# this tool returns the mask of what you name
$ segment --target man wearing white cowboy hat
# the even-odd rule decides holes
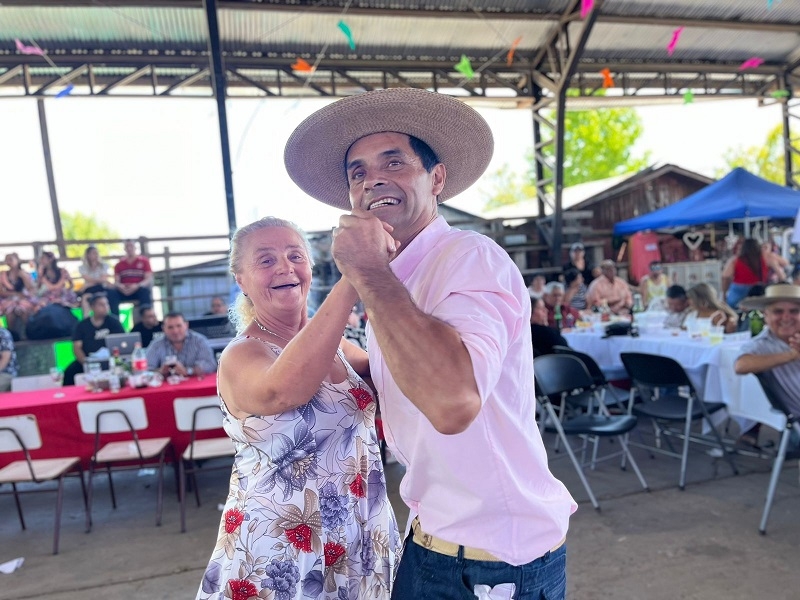
[[[450,228],[436,206],[471,186],[488,166],[493,150],[492,132],[477,112],[454,98],[422,90],[394,89],[363,93],[326,106],[301,123],[287,142],[284,158],[289,175],[306,192],[320,201],[347,210],[334,233],[333,256],[342,274],[357,290],[368,315],[368,348],[372,379],[380,397],[386,439],[392,452],[407,469],[399,490],[412,515],[411,530],[394,586],[393,599],[429,598],[454,599],[492,588],[516,600],[565,597],[566,535],[569,517],[577,507],[565,487],[548,471],[546,453],[536,425],[530,330],[530,302],[522,275],[506,252],[484,235]]]
[[[747,310],[754,309],[762,310],[764,314],[765,327],[760,334],[742,347],[742,353],[735,363],[736,374],[758,373],[771,371],[782,391],[785,403],[796,413],[800,412],[800,286],[785,284],[775,284],[767,287],[763,296],[749,297],[742,299],[739,303],[740,308]],[[757,429],[747,431],[754,439],[757,435]],[[756,438],[751,443],[756,444]],[[800,440],[794,440],[796,445]]]

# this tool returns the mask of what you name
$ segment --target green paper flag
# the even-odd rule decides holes
[[[469,59],[464,55],[462,55],[460,62],[455,65],[453,68],[463,74],[466,78],[470,79],[474,77],[474,72]]]
[[[351,50],[356,50],[356,45],[349,27],[342,19],[338,23],[338,27],[344,34],[347,37],[349,46]]]
[[[693,102],[694,100],[694,95],[692,91],[691,90],[687,90],[683,96],[684,102],[684,104],[688,104]]]

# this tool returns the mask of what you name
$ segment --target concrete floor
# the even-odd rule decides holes
[[[666,457],[649,458],[645,450],[634,450],[652,492],[643,492],[632,471],[621,472],[615,461],[603,463],[587,475],[602,505],[601,513],[594,511],[570,463],[551,452],[551,469],[564,481],[580,505],[572,520],[568,542],[568,598],[582,600],[614,598],[619,600],[728,599],[792,599],[800,597],[800,571],[797,567],[800,541],[800,489],[797,460],[787,465],[782,474],[766,537],[757,533],[772,461],[766,458],[738,456],[739,476],[733,476],[728,465],[707,455],[699,448],[690,455],[688,485],[684,492],[677,487],[679,461]],[[152,475],[127,474],[118,479],[119,509],[112,510],[104,479],[95,482],[94,530],[85,535],[78,481],[70,481],[65,500],[60,555],[51,556],[53,495],[38,494],[25,497],[24,506],[29,528],[21,532],[11,497],[0,497],[0,562],[24,556],[24,566],[13,574],[0,576],[0,600],[39,598],[50,600],[105,600],[115,598],[158,600],[193,599],[214,544],[220,515],[217,508],[227,492],[227,472],[214,470],[201,476],[202,507],[188,506],[188,533],[179,533],[179,512],[172,478],[167,481],[163,525],[155,528],[155,489]],[[389,486],[400,523],[404,523],[407,512],[395,492],[403,469],[395,463],[387,467]],[[775,432],[762,431],[762,440],[775,436]],[[546,436],[549,449],[553,438]]]

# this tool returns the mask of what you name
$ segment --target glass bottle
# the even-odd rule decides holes
[[[562,328],[562,313],[560,304],[556,304],[554,311],[554,317],[555,325],[556,329],[561,330]]]

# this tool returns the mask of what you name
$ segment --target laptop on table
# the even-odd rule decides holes
[[[132,333],[112,334],[107,335],[105,339],[105,344],[109,351],[113,354],[115,348],[118,348],[120,357],[129,359],[134,349],[135,344],[137,343],[141,344],[141,334],[138,332],[130,332]]]

